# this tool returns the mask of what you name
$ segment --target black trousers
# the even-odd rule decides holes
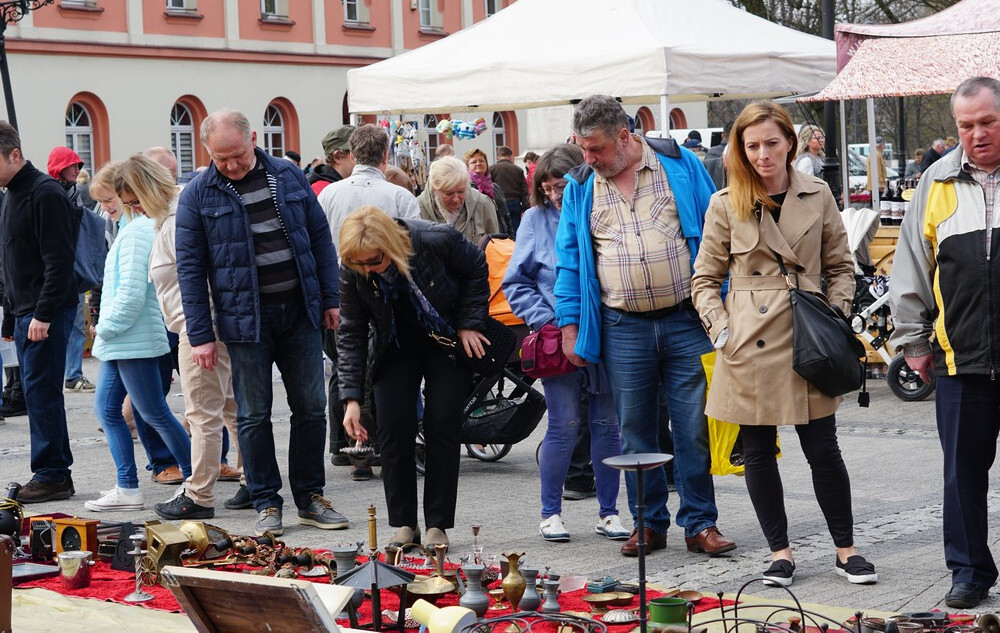
[[[1000,385],[985,375],[938,376],[935,398],[938,431],[943,452],[944,489],[943,506],[943,535],[946,565],[953,573],[952,583],[967,582],[984,587],[991,587],[998,579],[998,569],[990,549],[988,505],[989,472],[995,460],[1000,429]]]
[[[462,410],[468,394],[471,372],[453,360],[435,345],[416,349],[398,349],[393,343],[383,358],[374,378],[374,397],[378,417],[377,434],[382,463],[382,475],[390,527],[417,527],[417,476],[415,466],[415,440],[418,429],[415,402],[423,379],[425,401],[423,423],[426,452],[423,504],[425,527],[453,528],[458,487]]]
[[[348,444],[349,439],[343,426],[344,406],[340,398],[337,363],[338,357],[336,332],[332,330],[324,330],[323,351],[332,363],[332,371],[328,384],[328,412],[329,436],[329,453],[337,453]]]
[[[831,415],[795,427],[804,454],[811,469],[814,490],[836,548],[853,546],[853,519],[850,482],[837,440],[835,416]],[[763,532],[771,551],[778,551],[789,547],[787,518],[783,498],[783,489],[776,458],[777,426],[740,425],[745,459],[745,478],[749,494]]]

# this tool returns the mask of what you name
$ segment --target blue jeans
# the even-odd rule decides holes
[[[148,463],[145,468],[154,474],[158,474],[169,467],[179,465],[170,450],[157,432],[145,422],[140,411],[133,406],[134,421],[136,426],[136,433],[147,455]],[[157,359],[164,398],[168,395],[171,385],[173,366],[171,353],[169,352]]]
[[[167,405],[163,392],[159,358],[145,358],[107,361],[101,362],[95,394],[95,411],[105,431],[105,437],[116,466],[117,484],[125,488],[137,488],[138,483],[132,438],[121,412],[126,393],[130,396],[133,408],[164,442],[186,479],[191,473],[190,453],[191,449],[190,440],[186,432]]]
[[[712,346],[693,307],[686,303],[681,309],[658,319],[648,319],[602,307],[602,353],[605,369],[611,383],[621,425],[623,453],[631,454],[660,452],[658,437],[660,394],[667,409],[673,433],[675,483],[680,499],[676,520],[689,538],[716,524],[718,514],[714,496],[714,484],[709,470],[710,458],[705,407],[706,379],[700,356],[712,350]],[[659,533],[665,533],[670,524],[670,515],[667,505],[668,491],[664,469],[658,468],[644,472],[645,524]],[[626,480],[630,509],[635,520],[636,516],[635,472],[626,471]]]
[[[82,367],[83,351],[86,337],[85,332],[85,320],[84,316],[85,294],[79,294],[79,304],[68,338],[66,354],[64,380],[68,382],[82,377]]]
[[[599,366],[590,366],[562,375],[542,379],[548,411],[548,425],[542,444],[539,464],[541,487],[542,519],[561,513],[562,493],[581,422],[581,397],[586,394],[588,401],[588,426],[590,430],[590,454],[592,459],[600,517],[618,514],[616,506],[620,479],[619,471],[604,464],[603,459],[621,454],[621,443],[618,418],[604,372]]]
[[[22,384],[29,421],[30,443],[30,466],[36,481],[47,483],[59,483],[71,474],[70,467],[73,461],[69,440],[63,394],[63,375],[68,336],[77,308],[73,306],[56,310],[48,331],[48,336],[41,341],[28,341],[27,331],[34,314],[26,314],[15,319],[14,339],[20,363]]]
[[[276,364],[281,374],[291,411],[288,459],[288,478],[295,505],[301,510],[309,506],[312,494],[322,494],[325,483],[326,400],[321,333],[311,323],[301,303],[260,306],[260,341],[255,343],[227,343],[232,365],[234,395],[238,409],[238,437],[248,488],[256,510],[282,506],[282,498],[278,493],[282,484],[275,453],[271,414],[273,398],[272,381],[272,364]]]

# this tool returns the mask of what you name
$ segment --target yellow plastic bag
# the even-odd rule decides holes
[[[744,471],[742,451],[742,447],[734,451],[739,435],[739,425],[707,417],[711,460],[710,473],[717,476],[730,475],[743,475]],[[710,389],[717,352],[713,351],[701,357],[706,376],[708,389]],[[778,444],[779,452],[776,456],[781,457],[779,440]]]

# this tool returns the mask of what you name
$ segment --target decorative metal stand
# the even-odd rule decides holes
[[[636,493],[638,564],[639,580],[639,615],[640,633],[647,633],[646,590],[645,555],[646,545],[644,537],[644,514],[645,510],[644,495],[643,472],[664,465],[673,459],[672,455],[660,453],[639,453],[616,456],[603,460],[605,465],[621,470],[636,472]]]
[[[134,548],[130,553],[135,559],[136,576],[135,579],[135,590],[123,598],[124,602],[137,603],[153,600],[155,596],[143,590],[142,574],[140,560],[144,557],[147,552],[142,549],[142,542],[145,537],[143,533],[136,533],[129,537],[134,542]]]
[[[607,633],[607,626],[599,621],[588,618],[565,614],[540,614],[536,612],[518,612],[500,617],[480,620],[470,627],[464,629],[459,633],[480,633],[505,632],[513,630],[524,631],[531,631],[537,626],[539,631],[551,630],[553,622],[561,633]]]

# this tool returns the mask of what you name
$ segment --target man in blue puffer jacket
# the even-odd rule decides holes
[[[209,370],[217,363],[216,338],[226,343],[232,362],[234,394],[238,404],[238,434],[250,496],[258,515],[255,533],[283,533],[281,479],[276,460],[271,420],[271,366],[277,363],[292,407],[288,477],[300,523],[324,529],[346,529],[350,523],[324,499],[325,395],[321,327],[337,328],[339,315],[338,263],[327,220],[304,176],[293,163],[271,157],[256,147],[256,137],[245,114],[223,109],[206,118],[199,133],[213,164],[183,190],[178,204],[176,234],[178,277],[193,360]]]

